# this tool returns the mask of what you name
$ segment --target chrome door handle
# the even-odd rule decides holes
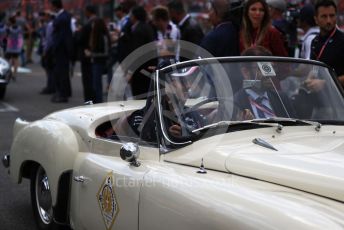
[[[80,183],[84,183],[87,179],[88,180],[90,179],[84,176],[76,176],[72,179],[75,179],[73,180]]]

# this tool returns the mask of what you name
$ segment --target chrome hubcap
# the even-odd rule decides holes
[[[40,215],[42,221],[46,224],[50,224],[52,221],[52,201],[49,183],[48,178],[43,168],[39,167],[37,171],[36,178],[35,190],[36,196],[36,203],[39,215]]]

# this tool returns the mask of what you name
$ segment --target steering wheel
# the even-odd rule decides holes
[[[233,114],[233,110],[237,109],[239,108],[237,104],[233,99],[234,98],[220,97],[211,97],[197,103],[192,106],[184,111],[183,114],[186,114],[195,111],[205,104],[210,103],[216,101],[218,101],[218,106],[213,111],[217,110],[216,114],[214,117],[212,123],[216,120],[220,121],[221,120],[232,120],[231,115]]]
[[[218,98],[216,97],[212,97],[210,98],[206,98],[206,99],[199,102],[193,105],[184,111],[183,114],[186,114],[196,110],[202,106],[208,103],[215,102],[213,101],[218,101]]]

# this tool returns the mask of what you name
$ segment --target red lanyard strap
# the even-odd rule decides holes
[[[274,112],[270,109],[257,103],[256,101],[251,98],[249,98],[250,103],[252,104],[258,109],[266,114],[270,115],[271,116],[275,116]]]
[[[316,60],[319,60],[322,55],[324,51],[324,50],[332,37],[333,37],[335,33],[337,28],[335,27],[333,31],[332,31],[330,35],[326,41],[323,45],[318,55],[317,56]]]
[[[257,31],[256,35],[253,42],[253,35],[252,38],[251,47],[256,47],[257,45],[258,38],[260,33],[260,28],[258,28]]]

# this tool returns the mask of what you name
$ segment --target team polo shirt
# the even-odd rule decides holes
[[[330,38],[327,44],[324,49],[322,54],[319,59],[319,61],[323,62],[328,65],[334,69],[337,75],[337,76],[344,75],[344,62],[343,64],[344,56],[344,33],[338,29],[337,29],[332,38]],[[322,36],[319,35],[314,38],[312,42],[311,53],[311,59],[316,60],[324,44],[325,44],[328,39],[330,35]]]

